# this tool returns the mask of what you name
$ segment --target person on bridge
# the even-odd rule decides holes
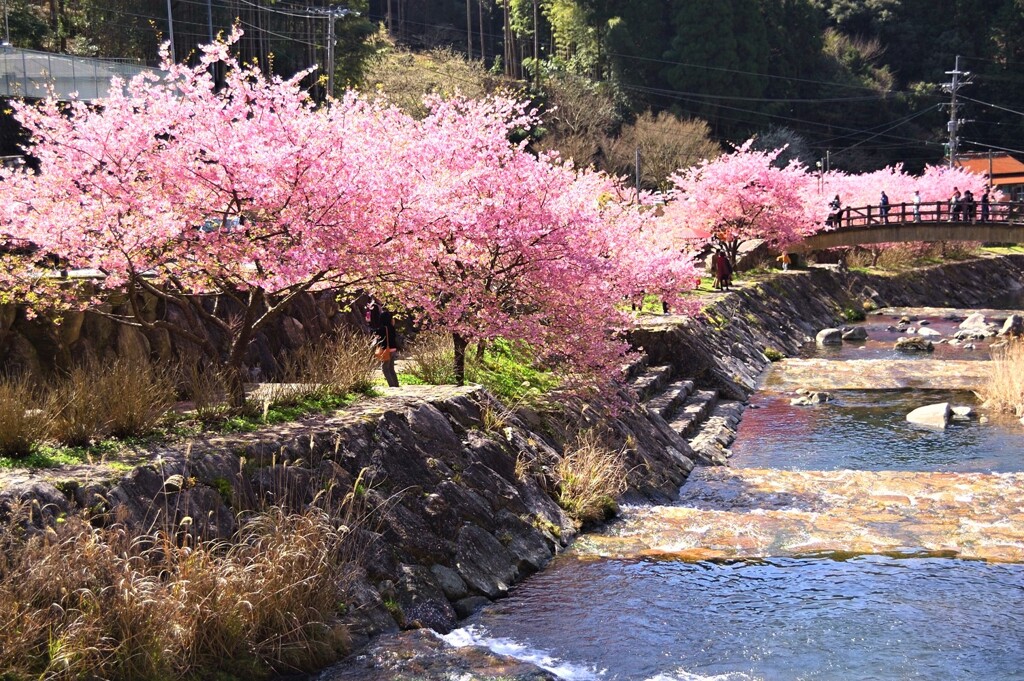
[[[988,188],[986,187],[980,201],[981,205],[981,222],[988,222],[990,214],[990,197]]]
[[[962,209],[961,193],[957,187],[954,187],[954,191],[949,201],[950,207],[950,221],[958,221],[961,219]]]
[[[963,206],[963,215],[964,221],[973,223],[975,221],[976,213],[976,202],[972,191],[968,189],[964,191]]]
[[[829,213],[825,225],[838,227],[840,225],[841,203],[838,193],[829,203]]]
[[[921,222],[921,198],[919,190],[915,190],[913,198],[913,210],[914,222]]]
[[[888,216],[890,207],[889,204],[889,199],[887,195],[883,189],[880,198],[880,214],[882,218],[884,223],[889,223],[889,218]]]

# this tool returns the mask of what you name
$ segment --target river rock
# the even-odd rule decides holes
[[[941,333],[929,327],[922,327],[917,330],[917,335],[921,336],[932,337],[941,336]]]
[[[894,346],[896,350],[904,352],[934,352],[934,344],[930,341],[924,338],[907,336],[898,339]]]
[[[532,664],[494,653],[480,646],[466,645],[453,646],[428,630],[415,630],[380,637],[369,648],[314,677],[315,681],[393,681],[397,679],[416,679],[420,681],[447,681],[453,679],[500,679],[510,681],[555,681],[558,677]]]
[[[944,429],[948,426],[952,412],[949,402],[941,403],[920,407],[907,414],[906,419],[909,422],[936,428]]]
[[[866,329],[861,326],[855,327],[844,327],[841,337],[843,341],[862,341],[867,339],[868,335]]]
[[[1015,337],[1024,335],[1024,318],[1016,314],[1012,314],[1007,317],[998,335],[1003,336],[1013,336]]]
[[[818,332],[815,339],[816,343],[821,346],[830,345],[838,345],[842,343],[842,331],[837,328],[826,328]]]
[[[811,391],[790,400],[790,404],[793,406],[809,406],[821,404],[830,401],[831,397],[828,392],[820,391]]]
[[[959,326],[960,329],[984,328],[986,325],[986,321],[985,316],[981,313],[971,313]]]
[[[960,421],[969,420],[973,417],[974,413],[973,408],[969,406],[954,406],[952,409],[952,419]]]

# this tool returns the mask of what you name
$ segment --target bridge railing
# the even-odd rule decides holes
[[[909,203],[892,203],[884,211],[882,206],[845,207],[829,215],[825,226],[836,229],[858,229],[874,225],[925,222],[949,222],[969,224],[982,222],[1015,223],[1024,223],[1024,202],[991,202],[986,209],[978,200],[971,205],[962,202],[956,207],[946,200],[937,202],[922,202],[919,206]]]

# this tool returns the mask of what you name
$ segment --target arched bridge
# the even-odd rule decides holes
[[[889,205],[886,212],[878,205],[855,208],[844,208],[828,217],[825,230],[805,238],[796,248],[805,251],[857,245],[900,242],[968,241],[1008,243],[1024,243],[1024,202],[1001,202],[984,205],[977,201],[972,205],[951,206],[948,201],[922,203],[918,206],[904,203]]]

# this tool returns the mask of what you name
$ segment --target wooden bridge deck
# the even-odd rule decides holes
[[[815,250],[841,246],[901,242],[972,241],[1006,243],[1024,243],[1024,202],[1001,202],[991,204],[983,210],[981,205],[953,207],[946,201],[923,203],[916,207],[912,204],[891,204],[886,211],[882,206],[847,207],[830,216],[823,231],[805,238],[798,246],[798,250]]]

